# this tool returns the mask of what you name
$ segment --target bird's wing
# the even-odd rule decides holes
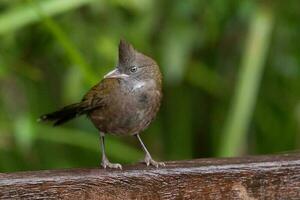
[[[108,98],[112,92],[113,91],[118,87],[119,83],[120,82],[116,79],[109,78],[105,79],[104,79],[99,83],[91,88],[85,95],[82,100],[87,107],[88,107],[87,110],[93,110],[93,109],[105,106],[109,98]]]

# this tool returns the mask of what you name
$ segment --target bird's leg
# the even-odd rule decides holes
[[[121,164],[115,163],[110,163],[110,162],[107,157],[105,151],[105,145],[104,138],[104,134],[102,134],[100,133],[101,146],[102,154],[102,160],[101,164],[103,168],[109,168],[122,169],[122,168]]]
[[[152,165],[156,167],[157,169],[160,166],[164,166],[166,165],[162,162],[158,162],[152,159],[152,158],[149,152],[144,144],[141,139],[139,135],[139,134],[134,135],[137,137],[142,147],[144,152],[145,152],[145,156],[144,161],[145,162],[147,166]]]

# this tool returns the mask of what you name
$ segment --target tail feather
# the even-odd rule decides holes
[[[60,125],[76,117],[86,113],[89,109],[87,105],[85,103],[81,102],[82,103],[77,103],[64,107],[61,109],[57,111],[47,114],[41,116],[38,120],[39,121],[50,121],[55,123],[52,125],[56,126]]]

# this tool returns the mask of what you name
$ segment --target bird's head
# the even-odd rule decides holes
[[[121,40],[119,44],[119,58],[117,67],[112,71],[105,75],[104,78],[112,78],[131,79],[139,81],[141,80],[144,81],[151,79],[153,79],[160,82],[161,80],[161,76],[159,68],[156,62],[151,58],[139,52],[133,48],[133,46],[124,40]]]

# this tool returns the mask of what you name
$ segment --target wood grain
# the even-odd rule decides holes
[[[86,169],[71,169],[47,171],[4,173],[0,173],[0,199],[7,199],[115,199],[206,199],[300,199],[300,154],[287,154],[281,155],[235,158],[221,159],[201,159],[186,161],[167,162],[166,167],[157,169],[139,164],[126,167],[122,170]]]

